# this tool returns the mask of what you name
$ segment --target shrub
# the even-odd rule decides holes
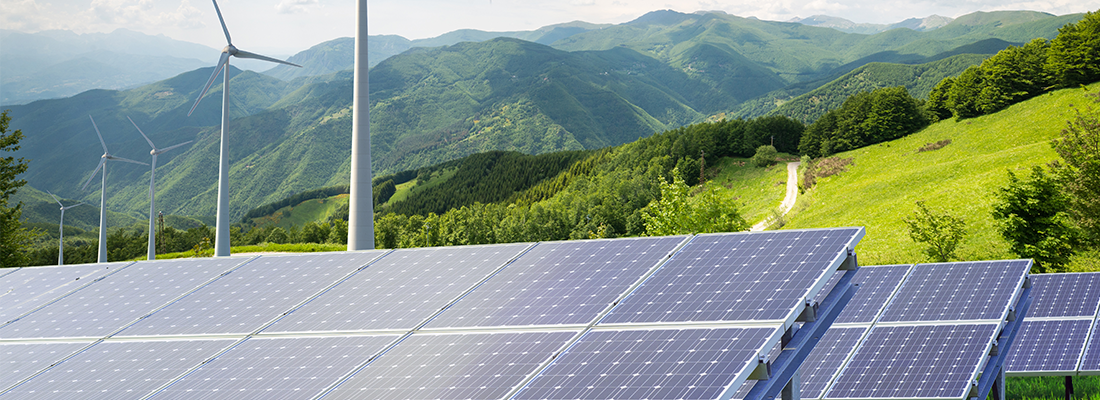
[[[757,148],[756,152],[750,161],[754,165],[758,167],[766,167],[775,164],[778,153],[774,146],[764,145]]]
[[[932,259],[937,262],[946,262],[955,257],[955,250],[966,234],[965,222],[960,218],[951,215],[945,211],[928,209],[923,201],[916,201],[917,210],[910,218],[903,220],[908,226],[911,239],[918,243],[923,243],[927,246],[924,251]]]

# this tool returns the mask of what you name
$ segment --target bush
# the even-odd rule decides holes
[[[908,226],[911,239],[918,243],[926,244],[925,253],[936,262],[946,262],[955,257],[955,251],[966,234],[965,222],[960,218],[951,215],[945,211],[931,210],[925,206],[924,201],[916,201],[917,210],[909,219],[903,220]]]
[[[1021,258],[1032,258],[1036,263],[1035,270],[1041,272],[1058,272],[1068,262],[1071,255],[1075,235],[1072,229],[1067,223],[1066,200],[1055,177],[1045,173],[1042,167],[1037,166],[1032,169],[1030,179],[1021,180],[1009,170],[1009,184],[998,191],[998,201],[994,204],[993,217],[998,221],[1001,234],[1010,244],[1011,250]]]
[[[775,164],[778,154],[777,150],[772,146],[768,145],[764,145],[757,148],[755,154],[750,160],[752,164],[758,167],[766,167]]]

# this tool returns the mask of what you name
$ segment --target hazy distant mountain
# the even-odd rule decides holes
[[[40,99],[67,97],[91,89],[122,89],[156,81],[204,66],[215,60],[218,50],[192,43],[175,40],[162,35],[152,36],[123,29],[108,33],[77,34],[70,31],[45,31],[32,34],[0,29],[0,42],[4,43],[0,57],[0,104],[8,105],[25,103]]]
[[[900,22],[892,24],[882,24],[856,23],[843,18],[824,15],[815,15],[804,19],[800,18],[795,18],[789,21],[805,25],[830,28],[850,33],[869,34],[874,34],[898,28],[906,28],[918,31],[927,31],[939,28],[951,22],[952,18],[935,15],[923,18],[910,18]]]

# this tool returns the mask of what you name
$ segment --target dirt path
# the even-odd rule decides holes
[[[793,207],[796,201],[798,193],[797,172],[800,162],[791,162],[787,163],[788,174],[786,184],[786,194],[779,208],[782,215],[786,215]],[[749,231],[763,231],[773,223],[772,218],[769,216],[753,226]]]

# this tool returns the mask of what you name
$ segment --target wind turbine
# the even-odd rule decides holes
[[[61,216],[59,226],[59,251],[58,266],[63,265],[63,230],[64,214],[66,210],[82,205],[87,204],[82,202],[72,205],[68,206],[64,206],[57,197],[47,190],[47,193],[51,195],[60,206]]]
[[[149,164],[115,156],[110,154],[107,148],[100,132],[92,117],[89,115],[91,121],[103,148],[104,152],[98,165],[83,186],[81,190],[86,190],[91,181],[102,168],[103,172],[102,176],[101,199],[100,214],[99,237],[99,245],[97,262],[103,263],[107,261],[106,238],[106,213],[105,209],[106,165],[106,161],[121,161],[144,165]]]
[[[228,175],[229,169],[228,162],[227,137],[229,97],[229,56],[256,59],[299,67],[300,65],[237,49],[233,44],[228,30],[216,1],[212,0],[222,28],[227,40],[227,45],[223,50],[219,61],[212,74],[189,113],[188,117],[192,114],[221,71],[225,70],[222,92],[223,96],[220,144],[220,156],[218,194],[218,203],[216,215],[216,238],[214,257],[230,256],[230,244],[228,215]]]
[[[155,227],[154,223],[155,213],[155,171],[157,159],[157,155],[164,153],[168,151],[182,146],[192,142],[192,141],[183,142],[163,149],[157,149],[153,143],[134,122],[130,117],[127,117],[151,147],[152,149],[150,152],[152,158],[151,165],[150,187],[149,192],[150,200],[148,252],[147,257],[148,260],[154,260],[156,255],[155,252]]]

